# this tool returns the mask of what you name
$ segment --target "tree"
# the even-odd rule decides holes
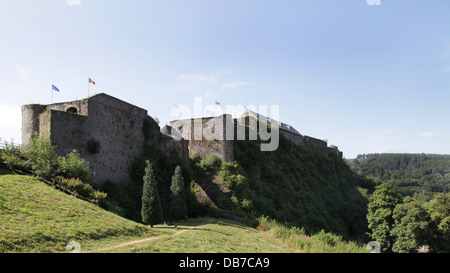
[[[410,197],[405,197],[402,204],[398,204],[393,211],[394,226],[390,234],[395,240],[392,250],[395,252],[404,253],[412,252],[413,250],[422,245],[426,244],[430,233],[428,228],[430,219],[429,213],[426,210],[418,201]]]
[[[427,203],[427,209],[429,213],[431,218],[430,225],[430,230],[432,234],[430,241],[430,247],[431,251],[444,252],[450,252],[450,193],[444,194],[443,193],[438,195],[431,201]]]
[[[143,187],[142,200],[142,205],[141,212],[142,220],[145,224],[149,224],[152,228],[154,224],[161,222],[162,218],[162,210],[155,177],[153,170],[152,164],[146,159],[146,164],[145,173],[143,177],[144,183]]]
[[[392,247],[395,239],[389,234],[394,225],[393,212],[397,204],[402,203],[402,196],[396,193],[392,185],[388,184],[382,184],[377,186],[373,194],[369,199],[367,219],[369,224],[369,228],[372,232],[372,238],[379,243],[384,251],[388,252],[392,251]]]
[[[170,214],[171,218],[178,221],[184,218],[187,214],[187,205],[185,196],[184,185],[184,180],[182,175],[181,166],[176,166],[174,174],[172,177],[171,187],[170,188],[171,192],[170,209]]]

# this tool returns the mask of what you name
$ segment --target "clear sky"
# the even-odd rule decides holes
[[[450,0],[382,0],[379,6],[368,5],[366,0],[160,0],[0,0],[0,138],[21,143],[21,105],[32,103],[52,103],[52,83],[62,92],[53,92],[54,102],[82,99],[88,96],[88,76],[97,83],[90,86],[90,95],[103,92],[148,110],[150,116],[158,117],[161,126],[170,121],[174,104],[193,107],[195,97],[202,97],[204,106],[219,101],[225,111],[225,105],[278,105],[280,120],[295,127],[300,133],[322,139],[339,147],[347,158],[353,158],[360,153],[431,153],[450,154]]]

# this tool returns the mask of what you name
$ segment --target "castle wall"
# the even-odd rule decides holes
[[[88,114],[88,99],[84,99],[84,100],[73,101],[69,102],[57,103],[49,105],[46,107],[52,110],[55,110],[64,112],[68,112],[72,109],[76,109],[76,114],[79,115],[87,116]]]
[[[170,121],[171,126],[180,133],[183,139],[178,141],[166,135],[162,135],[156,141],[145,138],[143,130],[144,121],[148,116],[145,110],[105,94],[99,94],[84,100],[47,105],[22,105],[22,144],[27,145],[33,133],[37,131],[40,135],[47,136],[56,144],[58,155],[65,156],[75,148],[85,160],[89,162],[91,173],[92,182],[97,184],[109,179],[116,182],[126,182],[130,180],[129,169],[134,159],[142,154],[145,145],[159,145],[163,152],[167,154],[175,153],[186,158],[194,154],[204,157],[209,154],[214,154],[224,161],[234,161],[233,141],[236,135],[236,140],[256,140],[257,121],[253,116],[244,116],[233,121],[230,114],[213,117]],[[335,145],[327,146],[328,142],[307,136],[303,136],[290,126],[276,121],[270,120],[275,124],[281,124],[280,132],[297,145],[307,145],[343,156]],[[97,143],[101,146],[98,151],[89,150],[87,144],[91,142]],[[154,129],[159,135],[159,127]]]
[[[171,138],[160,138],[159,141],[162,152],[167,155],[174,154],[176,154],[181,157],[185,158],[189,158],[189,143],[188,141],[183,139],[181,140],[175,140]]]
[[[35,132],[39,133],[40,123],[39,117],[45,110],[47,106],[36,104],[32,104],[30,105],[24,105],[21,107],[22,115],[22,145],[26,146],[30,141],[32,136]]]
[[[306,136],[304,136],[304,143],[315,148],[322,150],[327,150],[327,142],[312,137]]]
[[[296,134],[292,133],[291,132],[280,129],[280,133],[281,133],[287,137],[290,140],[294,143],[298,145],[303,145],[304,143],[304,137],[301,136]]]
[[[180,133],[184,139],[189,140],[188,148],[190,156],[197,153],[200,157],[204,157],[209,154],[215,154],[223,161],[234,161],[232,139],[227,141],[227,124],[232,129],[234,125],[232,120],[231,115],[220,115],[222,116],[204,118],[179,120],[171,121],[170,125]]]
[[[338,157],[340,153],[338,149],[339,148],[335,148],[327,147],[327,152],[336,154]]]
[[[91,154],[85,148],[82,155],[90,164],[92,178],[93,182],[100,183],[105,180],[109,179],[116,182],[126,182],[130,180],[129,168],[130,168],[133,160],[143,152],[145,139],[142,128],[144,120],[147,116],[147,111],[106,95],[93,97],[89,99],[88,110],[89,115],[84,125],[83,142],[86,143],[91,140],[97,141],[100,145],[100,151],[96,154]]]
[[[85,150],[86,142],[84,137],[85,125],[87,117],[54,110],[49,110],[40,115],[40,128],[41,135],[50,136],[51,140],[56,146],[58,154],[62,156],[68,154],[75,149],[81,154],[85,155]]]
[[[92,182],[97,184],[109,179],[116,182],[126,182],[130,179],[129,170],[134,159],[142,153],[144,146],[145,139],[142,128],[144,120],[147,116],[147,111],[105,94],[99,94],[88,99],[77,101],[47,105],[23,105],[22,110],[22,143],[26,145],[34,132],[38,132],[42,136],[49,136],[51,140],[57,147],[57,155],[64,156],[76,149],[85,160],[89,162]],[[101,144],[98,153],[93,153],[87,149],[89,140]]]

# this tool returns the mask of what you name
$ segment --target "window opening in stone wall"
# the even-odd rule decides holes
[[[77,114],[78,112],[77,108],[73,107],[71,107],[67,109],[66,112],[69,113],[73,114]]]

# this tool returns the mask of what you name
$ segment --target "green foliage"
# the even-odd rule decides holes
[[[24,156],[28,159],[28,163],[31,167],[34,172],[39,176],[43,178],[48,179],[56,177],[59,163],[59,158],[56,152],[56,148],[51,142],[49,138],[45,137],[39,137],[36,133],[32,138],[29,144],[25,147],[24,151]]]
[[[405,197],[402,204],[397,204],[393,212],[394,224],[390,234],[394,239],[392,250],[395,252],[404,253],[409,253],[419,246],[425,245],[429,237],[428,233],[429,216],[428,212],[424,209],[420,203],[410,197]]]
[[[258,218],[259,224],[257,228],[258,230],[271,233],[285,243],[301,252],[314,253],[367,253],[369,252],[364,245],[360,245],[353,242],[345,241],[342,236],[336,235],[332,233],[322,230],[314,234],[309,235],[306,233],[304,228],[299,229],[298,227],[290,225],[282,224],[268,217],[262,216]]]
[[[396,206],[402,202],[402,198],[394,189],[390,184],[384,184],[377,186],[375,191],[369,200],[367,218],[372,234],[372,238],[379,243],[384,251],[388,252],[392,251],[392,247],[395,240],[393,236],[390,233],[394,225],[393,212]]]
[[[370,179],[377,179],[382,182],[389,183],[395,186],[396,190],[404,196],[425,195],[428,200],[432,200],[434,193],[446,192],[450,192],[450,155],[420,154],[371,154],[367,155],[358,155],[357,159],[347,161],[356,173]]]
[[[178,221],[185,218],[187,214],[187,207],[185,195],[185,186],[182,174],[181,167],[177,166],[175,169],[174,175],[172,177],[172,181],[170,189],[171,190],[170,211],[171,218]]]
[[[431,201],[424,203],[410,197],[402,198],[393,188],[390,184],[380,184],[370,198],[368,218],[369,226],[372,231],[372,238],[378,242],[381,246],[383,251],[388,252],[392,251],[402,253],[413,252],[419,247],[423,245],[429,245],[432,252],[449,252],[450,248],[448,222],[450,218],[450,194],[439,194]]]
[[[1,150],[0,148],[0,166],[4,165],[3,166],[8,168],[12,170],[26,171],[30,169],[30,166],[28,161],[24,154],[24,152],[21,146],[14,145],[5,141]]]
[[[76,178],[80,179],[84,182],[89,183],[90,181],[90,172],[88,164],[80,155],[76,150],[74,150],[65,157],[59,157],[59,162],[58,174],[59,174],[67,178]]]
[[[170,219],[170,195],[171,178],[177,165],[181,167],[185,188],[188,188],[191,181],[193,172],[191,167],[189,161],[175,154],[164,154],[159,147],[158,140],[159,132],[157,123],[151,117],[147,117],[144,121],[142,129],[146,138],[142,155],[134,159],[129,171],[132,178],[128,183],[117,185],[113,182],[108,182],[104,187],[113,201],[117,203],[123,210],[125,217],[138,222],[142,221],[142,217],[140,213],[142,208],[142,203],[143,177],[145,173],[147,159],[152,163],[154,175],[156,181],[162,209],[162,219]],[[195,198],[189,192],[186,196],[186,202],[188,206],[188,216],[193,217],[204,215],[204,208],[200,206]]]
[[[105,208],[111,206],[110,202],[107,198],[107,194],[94,188],[88,184],[90,181],[90,173],[88,164],[75,149],[65,157],[61,157],[56,154],[56,148],[51,142],[49,138],[38,136],[36,133],[28,146],[24,148],[10,145],[5,145],[4,149],[0,150],[0,154],[4,164],[12,170],[35,174],[40,178],[50,183],[56,188],[76,195],[76,196]]]
[[[203,158],[199,161],[195,162],[195,167],[202,172],[207,175],[211,174],[211,170],[215,170],[220,167],[222,163],[221,159],[216,156],[218,155],[213,154],[209,154]],[[200,157],[197,156],[193,157],[193,160],[198,160],[199,158]]]
[[[450,252],[450,193],[445,194],[440,194],[426,204],[425,205],[430,217],[429,229],[432,235],[429,239],[429,243],[432,250],[439,252]]]
[[[162,210],[157,186],[155,176],[154,176],[152,164],[147,160],[146,162],[145,175],[143,176],[144,186],[143,184],[142,203],[141,214],[143,222],[152,226],[159,223],[162,221]]]
[[[94,203],[99,204],[106,206],[107,199],[107,194],[103,192],[99,191],[95,189],[90,185],[85,183],[81,180],[77,178],[70,178],[58,177],[56,181],[57,181],[59,187],[60,187],[76,194]]]
[[[56,148],[47,137],[41,137],[35,134],[28,146],[24,148],[20,147],[8,146],[4,149],[2,149],[1,156],[7,166],[14,170],[28,171],[32,170],[37,175],[42,178],[50,180],[55,179],[59,176],[67,178],[77,178],[87,183],[90,182],[90,173],[88,164],[75,149],[65,157],[58,156],[56,152]]]
[[[277,150],[272,152],[260,152],[260,138],[256,141],[234,141],[234,157],[238,166],[230,175],[222,170],[223,179],[230,187],[232,196],[238,198],[244,211],[244,207],[251,207],[250,214],[256,216],[267,215],[279,221],[286,221],[305,228],[309,232],[317,232],[323,229],[328,232],[333,232],[348,238],[366,240],[365,235],[367,231],[367,195],[373,192],[374,185],[372,181],[356,176],[345,162],[338,156],[309,147],[296,145],[280,133],[280,144]]]
[[[219,174],[223,181],[225,186],[232,192],[240,195],[241,196],[246,196],[249,190],[248,187],[248,183],[246,177],[242,174],[244,173],[241,167],[235,162],[221,162]]]

